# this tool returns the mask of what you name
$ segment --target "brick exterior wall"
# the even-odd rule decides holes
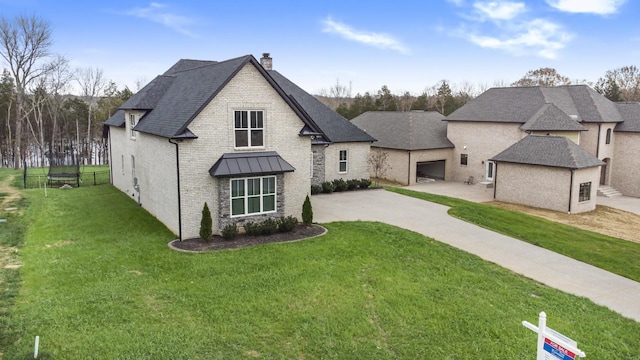
[[[368,160],[370,148],[370,143],[366,142],[352,142],[350,143],[335,143],[328,146],[324,149],[325,169],[325,181],[331,181],[342,178],[343,180],[369,178],[369,169]],[[347,150],[348,156],[347,173],[339,173],[339,150]]]
[[[496,200],[542,208],[563,212],[569,212],[569,190],[571,186],[571,169],[522,164],[506,163],[501,162],[497,165],[495,184],[495,196]],[[599,175],[599,167],[575,170],[573,177],[573,186],[571,190],[571,212],[576,213],[594,210],[596,205],[597,190]],[[580,185],[584,182],[591,182],[591,196],[589,201],[578,202]]]
[[[610,165],[611,169],[610,185],[625,195],[635,197],[640,197],[640,155],[640,133],[618,132],[615,135],[615,150],[614,152],[615,164]]]
[[[474,176],[476,182],[485,180],[485,162],[526,136],[527,134],[520,129],[521,124],[517,123],[466,122],[464,121],[449,121],[447,125],[447,137],[456,146],[453,150],[451,166],[450,167],[451,181],[463,182],[470,176]],[[461,154],[468,154],[468,165],[460,165],[460,160]]]

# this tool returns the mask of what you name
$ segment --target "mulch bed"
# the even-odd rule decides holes
[[[178,250],[200,252],[215,250],[234,249],[263,244],[273,243],[288,242],[300,240],[317,236],[325,233],[326,229],[318,225],[307,225],[299,224],[296,229],[286,233],[277,233],[272,235],[256,236],[251,236],[244,234],[239,235],[233,240],[226,240],[215,234],[210,242],[206,242],[199,238],[187,239],[182,241],[176,240],[169,243],[169,246]]]

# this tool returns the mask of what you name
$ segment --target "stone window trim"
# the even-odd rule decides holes
[[[265,149],[265,128],[264,124],[265,120],[265,113],[263,110],[249,109],[238,109],[233,111],[234,149],[238,150],[255,149]]]
[[[579,202],[591,201],[591,182],[586,182],[584,183],[580,183],[579,194]]]
[[[339,169],[338,173],[341,174],[346,174],[348,171],[348,151],[344,149],[343,150],[339,150]]]

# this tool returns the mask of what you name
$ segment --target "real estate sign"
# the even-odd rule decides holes
[[[577,342],[562,334],[550,328],[546,327],[546,314],[542,311],[539,316],[539,324],[536,326],[526,321],[521,322],[523,325],[538,334],[537,360],[574,360],[578,356],[582,358],[586,357],[585,353],[578,349]]]

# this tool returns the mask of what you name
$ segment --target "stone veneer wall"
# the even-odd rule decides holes
[[[276,212],[272,213],[246,216],[232,217],[230,212],[231,206],[231,195],[230,178],[222,178],[218,180],[218,192],[219,196],[218,209],[218,229],[222,229],[226,226],[234,223],[241,227],[246,221],[257,222],[262,221],[268,218],[272,218],[276,219],[285,216],[285,183],[283,174],[278,174],[276,177]]]
[[[312,145],[313,163],[313,172],[311,181],[311,185],[319,185],[325,181],[325,153],[326,145]]]

